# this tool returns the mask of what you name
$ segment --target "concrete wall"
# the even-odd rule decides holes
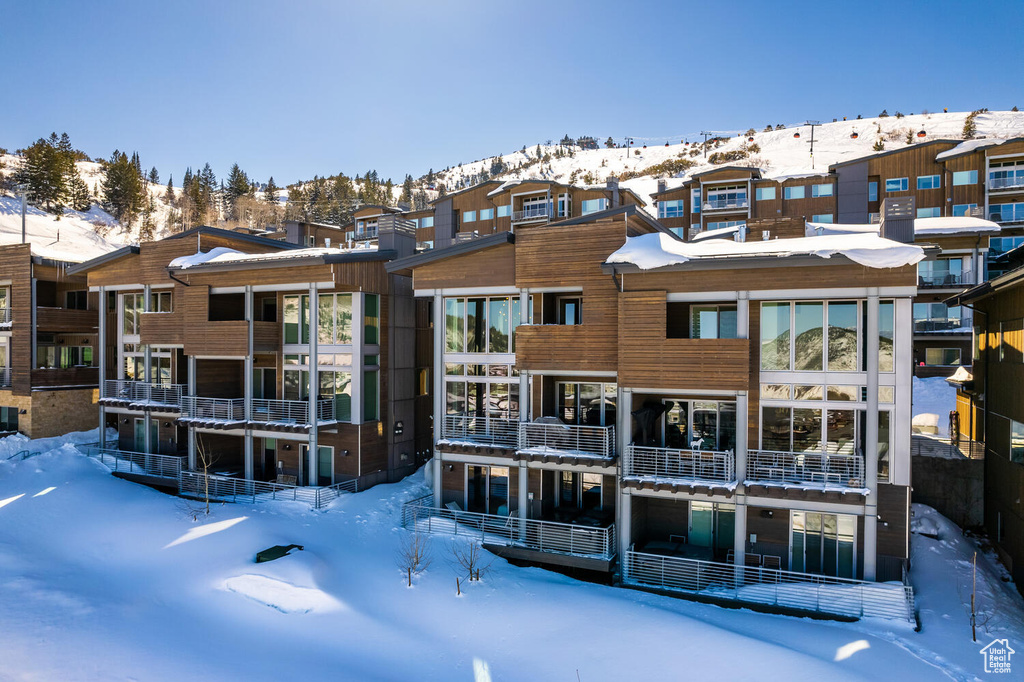
[[[954,459],[926,456],[913,456],[912,461],[912,502],[929,505],[963,528],[982,525],[983,520],[984,460]]]

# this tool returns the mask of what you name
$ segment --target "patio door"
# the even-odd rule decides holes
[[[330,446],[318,446],[317,452],[318,458],[318,462],[317,471],[318,477],[317,481],[308,481],[307,485],[330,486],[333,482],[333,476],[334,448]],[[304,465],[308,456],[308,445],[303,444],[300,449],[300,462]]]
[[[145,418],[135,418],[134,423],[134,452],[145,452]],[[158,423],[155,419],[150,421],[150,440],[152,449],[158,449],[159,442],[158,435]]]
[[[693,501],[690,505],[690,515],[688,544],[700,547],[711,547],[713,542],[714,516],[714,505],[710,503]]]
[[[791,528],[791,570],[802,572],[848,578],[854,578],[856,573],[856,557],[855,546],[857,518],[851,515],[841,515],[794,511],[792,515]]]
[[[475,466],[470,464],[467,468],[466,493],[466,509],[472,512],[501,515],[505,516],[509,515],[509,467]]]

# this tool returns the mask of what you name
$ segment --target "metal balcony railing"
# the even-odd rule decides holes
[[[828,488],[863,488],[865,484],[864,475],[864,459],[861,455],[841,454],[827,454],[816,452],[783,452],[759,450],[749,450],[747,456],[747,482],[782,485],[794,484]]]
[[[914,332],[940,332],[964,329],[966,333],[970,333],[971,322],[966,320],[949,319],[943,318],[941,319],[914,319],[913,324]]]
[[[462,441],[514,448],[518,445],[519,421],[510,419],[470,416],[446,415],[443,420],[442,437],[452,441]]]
[[[129,401],[135,403],[143,403],[178,408],[183,394],[187,391],[187,386],[180,384],[160,384],[129,380],[104,380],[103,385],[103,398]]]
[[[0,308],[0,326],[6,326],[12,324],[12,309],[8,307],[3,307],[5,308]]]
[[[10,387],[12,384],[12,369],[7,367],[3,368],[0,368],[0,387]]]
[[[102,448],[92,445],[78,445],[78,449],[88,456],[98,460],[109,468],[113,473],[126,473],[173,480],[177,480],[182,470],[183,456],[166,455],[125,451],[114,448]]]
[[[485,544],[521,547],[547,553],[554,553],[611,560],[616,555],[615,526],[601,528],[581,525],[490,514],[486,514],[434,507],[432,494],[406,503],[403,507],[402,523],[409,531],[435,534],[462,535],[474,538]]]
[[[989,210],[989,219],[995,222],[1005,223],[1024,222],[1024,203],[1016,204],[1000,204],[990,205]]]
[[[266,399],[252,399],[252,414],[248,417],[250,421],[266,423],[297,424],[310,424],[309,401]],[[333,401],[329,399],[316,401],[317,421],[335,421],[333,405]]]
[[[626,552],[623,562],[623,582],[630,585],[654,587],[710,596],[717,598],[855,618],[872,617],[915,622],[914,589],[907,584],[874,582],[781,570],[643,553],[630,550]]]
[[[623,476],[634,477],[668,478],[690,481],[710,481],[728,483],[735,482],[735,454],[731,451],[707,451],[628,445],[623,460]]]
[[[989,177],[989,190],[997,190],[1019,188],[1024,187],[1024,174],[1019,174],[1009,177]]]
[[[352,233],[352,237],[353,241],[364,241],[376,239],[378,238],[378,227],[374,226],[374,227],[367,228],[362,231],[356,231]]]
[[[933,272],[919,273],[919,287],[934,287],[965,286],[975,284],[975,279],[973,271],[968,270],[959,272]]]
[[[734,210],[745,209],[749,207],[749,199],[745,198],[732,198],[710,199],[702,203],[702,210],[706,211],[727,210]]]
[[[560,454],[565,454],[607,458],[611,459],[615,456],[614,435],[614,426],[585,426],[528,422],[519,422],[519,440],[518,449],[522,451],[554,452]]]
[[[235,422],[245,421],[245,401],[241,398],[212,398],[193,396],[182,396],[180,404],[182,417],[186,418],[212,421]]]
[[[513,212],[512,217],[512,222],[517,222],[534,220],[550,218],[553,214],[552,207],[552,203],[539,206],[531,206],[523,210]]]

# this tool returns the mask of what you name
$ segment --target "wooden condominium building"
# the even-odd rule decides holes
[[[206,227],[117,251],[72,269],[88,279],[89,292],[107,304],[91,318],[100,325],[100,423],[117,427],[118,450],[171,457],[182,474],[183,488],[202,471],[233,480],[326,487],[356,481],[360,487],[403,476],[417,467],[414,434],[413,301],[407,278],[385,272],[386,261],[413,253],[415,236],[408,224],[393,220],[381,229],[379,244],[339,249],[337,245],[310,247]]]
[[[953,297],[949,304],[973,308],[975,314],[973,371],[969,375],[962,372],[949,380],[958,386],[958,407],[961,432],[976,440],[984,440],[984,524],[999,556],[1017,583],[1019,589],[1024,580],[1024,513],[1021,508],[1021,500],[1024,495],[1024,404],[1021,400],[1024,374],[1024,267],[1018,267]]]
[[[114,248],[97,237],[89,244],[66,245],[36,236],[29,243],[0,246],[0,434],[22,433],[33,438],[58,436],[71,431],[94,429],[97,422],[98,354],[97,350],[99,295],[88,292],[84,276],[71,274],[77,254],[96,254]]]
[[[392,262],[388,271],[412,275],[414,294],[432,302],[435,437],[431,495],[406,506],[405,523],[419,530],[477,533],[489,550],[513,559],[615,574],[626,584],[700,592],[726,584],[719,596],[744,600],[741,588],[767,574],[774,581],[900,581],[907,561],[909,540],[912,302],[917,292],[916,266],[926,249],[868,234],[735,242],[686,243],[632,204],[575,217],[514,227]],[[903,587],[897,587],[896,617],[907,616]],[[899,231],[895,220],[882,233]]]

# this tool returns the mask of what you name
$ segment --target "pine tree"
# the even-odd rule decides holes
[[[609,136],[606,140],[604,144],[605,148],[614,148],[615,144],[612,138],[612,137]]]
[[[399,198],[399,202],[411,206],[413,202],[413,179],[411,175],[406,174],[402,187],[402,191]]]
[[[89,210],[91,206],[91,198],[88,186],[86,183],[76,171],[69,183],[68,190],[69,202],[72,209],[76,211],[84,212]]]
[[[977,128],[975,120],[977,112],[971,112],[965,119],[962,134],[962,139],[966,140],[975,139],[977,132]]]
[[[148,182],[151,184],[159,184],[159,175],[157,169],[154,167],[152,167],[149,172],[148,177]]]
[[[173,175],[170,175],[168,181],[164,197],[165,202],[172,208],[174,208],[176,201],[175,191],[174,190]]]
[[[137,161],[139,157],[135,153],[130,159],[125,153],[115,150],[106,166],[103,184],[103,191],[105,206],[117,220],[129,228],[144,206],[144,189]]]
[[[265,200],[269,204],[276,207],[279,202],[277,196],[280,189],[275,182],[273,176],[271,176],[266,185],[263,195]]]
[[[231,220],[240,220],[239,201],[240,198],[249,194],[251,190],[251,186],[247,175],[242,171],[236,162],[230,169],[226,187],[223,192],[225,208],[226,219]]]
[[[60,216],[66,204],[67,184],[67,166],[57,148],[60,142],[53,133],[48,140],[41,138],[31,146],[20,151],[24,161],[16,176],[16,182],[27,185],[33,203],[47,211]]]

